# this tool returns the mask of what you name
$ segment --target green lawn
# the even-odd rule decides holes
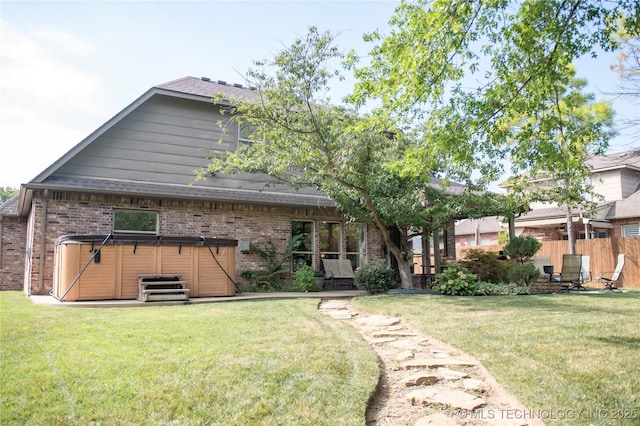
[[[273,300],[196,305],[135,308],[53,308],[33,305],[21,292],[0,292],[1,345],[1,366],[0,425],[170,424],[179,425],[264,425],[285,424],[308,425],[360,425],[364,423],[366,403],[377,382],[378,362],[374,353],[352,326],[321,314],[317,309],[318,300],[309,299]]]
[[[566,294],[507,297],[455,297],[427,295],[398,295],[359,298],[353,302],[357,310],[403,317],[427,334],[444,341],[476,357],[494,376],[497,380],[520,399],[529,409],[538,410],[548,424],[640,425],[640,291],[619,294]]]

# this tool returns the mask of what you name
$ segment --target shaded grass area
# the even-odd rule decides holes
[[[512,297],[453,297],[430,295],[417,295],[366,297],[353,300],[356,310],[402,317],[427,334],[446,342],[475,357],[491,372],[494,377],[531,410],[545,410],[543,420],[548,424],[638,425],[640,421],[640,292],[627,292],[623,294],[585,294],[539,295]],[[565,418],[555,418],[564,415],[575,416],[569,420]]]
[[[1,322],[1,369],[0,424],[179,424],[238,425],[255,424],[348,425],[363,424],[367,400],[375,387],[379,373],[377,357],[353,327],[325,316],[317,310],[317,300],[300,299],[136,308],[55,308],[35,306],[21,293],[4,291],[0,294]]]

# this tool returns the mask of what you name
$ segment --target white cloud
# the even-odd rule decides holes
[[[2,41],[3,47],[0,53],[2,79],[0,84],[3,100],[3,104],[15,102],[25,104],[35,102],[58,108],[71,107],[80,107],[85,108],[91,106],[91,100],[100,84],[99,80],[88,71],[63,59],[58,49],[45,47],[39,37],[22,33],[11,27],[7,22],[3,20],[0,27],[0,37]],[[74,39],[72,35],[64,34],[59,31],[49,32],[40,30],[40,34],[55,33],[59,40],[66,40],[64,49],[69,48],[73,43]],[[87,52],[91,51],[87,43],[78,40],[76,44],[83,47],[82,51]]]
[[[4,20],[0,20],[0,39],[2,43],[0,55],[0,137],[3,143],[0,159],[0,186],[17,186],[31,179],[79,141],[88,131],[82,123],[90,121],[91,114],[96,112],[96,102],[101,86],[100,80],[87,69],[74,63],[91,63],[86,57],[97,52],[89,43],[59,30],[40,30],[36,33],[30,34],[19,31]],[[66,57],[70,53],[76,56]]]
[[[34,33],[34,38],[35,38],[44,44],[50,44],[53,48],[57,47],[63,51],[73,54],[80,55],[92,55],[97,54],[97,49],[85,40],[77,38],[70,34],[57,29],[53,29],[49,28],[40,30]]]

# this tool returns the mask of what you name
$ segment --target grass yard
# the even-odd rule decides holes
[[[321,314],[317,309],[318,300],[308,299],[272,300],[201,305],[130,308],[53,308],[34,305],[20,292],[0,292],[1,339],[0,343],[1,365],[0,425],[168,424],[181,425],[264,425],[285,424],[308,425],[360,425],[364,423],[366,403],[376,385],[379,372],[377,357],[353,327]]]
[[[640,425],[640,291],[621,294],[566,294],[507,297],[455,297],[427,295],[400,295],[357,298],[353,307],[362,312],[382,313],[405,318],[415,327],[476,357],[493,374],[497,381],[514,394],[531,410],[537,410],[546,424]]]

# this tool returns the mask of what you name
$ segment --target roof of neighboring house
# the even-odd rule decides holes
[[[630,196],[622,200],[615,201],[610,209],[606,218],[610,220],[614,219],[635,218],[640,217],[640,189]]]
[[[474,235],[476,232],[476,225],[478,226],[478,230],[480,234],[497,233],[503,229],[503,222],[502,218],[495,216],[492,216],[479,219],[468,219],[458,222],[455,226],[455,235]]]
[[[640,171],[640,149],[634,149],[636,150],[631,150],[590,157],[587,162],[592,168],[592,173],[596,173],[611,170],[627,168],[633,170]],[[500,187],[509,188],[511,185],[510,178],[500,184]],[[530,181],[546,181],[547,179],[543,177],[539,177]],[[524,176],[529,175],[526,172]]]
[[[0,204],[0,216],[6,215],[7,216],[13,216],[17,215],[19,198],[18,193],[16,195],[10,198],[6,201]]]
[[[543,227],[559,225],[566,223],[566,212],[563,208],[557,207],[550,207],[546,208],[534,209],[523,215],[514,219],[515,224],[519,227]],[[605,203],[596,207],[595,214],[591,219],[597,222],[606,222],[609,218],[609,213],[612,203]],[[577,209],[572,211],[573,222],[580,218],[581,212]]]
[[[623,168],[630,168],[640,171],[640,149],[632,150],[608,154],[600,156],[594,156],[589,159],[588,162],[592,167],[592,172],[598,172],[608,170]]]

